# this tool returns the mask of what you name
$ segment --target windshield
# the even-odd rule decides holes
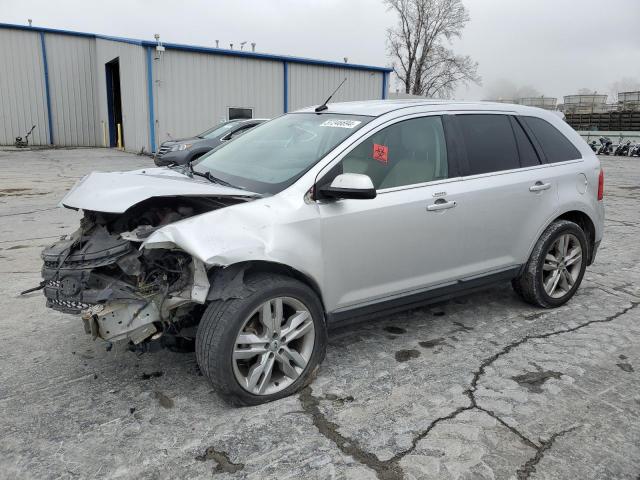
[[[211,176],[238,187],[262,194],[276,194],[289,186],[341,142],[371,120],[371,117],[331,114],[297,113],[287,114],[253,128],[243,135],[201,157],[194,166],[194,170],[201,173],[209,172]]]
[[[242,123],[238,121],[229,121],[216,126],[196,136],[202,138],[214,138],[224,134],[240,123]]]

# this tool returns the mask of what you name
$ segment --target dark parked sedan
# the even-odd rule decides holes
[[[222,123],[194,137],[168,141],[162,143],[154,158],[156,166],[164,166],[172,164],[185,164],[199,157],[225,142],[243,134],[250,129],[267,120],[264,119],[244,119],[242,120],[234,120]]]

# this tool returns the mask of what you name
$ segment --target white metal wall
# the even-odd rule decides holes
[[[105,125],[108,130],[108,114],[105,64],[118,57],[119,63],[124,146],[127,151],[150,151],[149,140],[149,125],[147,83],[145,51],[141,46],[120,42],[100,39],[96,39],[96,52],[95,69],[97,81],[96,83],[98,103],[98,128],[100,132],[98,145],[105,146],[103,139],[103,129]]]
[[[383,74],[382,72],[314,65],[290,63],[288,68],[289,72],[289,111],[291,111],[312,105],[321,103],[331,94],[344,78],[348,79],[333,98],[331,102],[382,99],[382,93]]]
[[[49,32],[44,34],[48,64],[53,144],[73,146],[108,146],[108,115],[105,64],[119,58],[124,147],[129,151],[151,150],[149,118],[149,96],[147,72],[147,47],[125,41]],[[283,60],[235,57],[211,52],[185,51],[169,48],[159,55],[152,49],[154,120],[157,145],[168,139],[194,135],[228,118],[228,107],[252,108],[254,118],[271,118],[284,113],[284,89],[285,81]],[[33,144],[44,145],[50,143],[45,86],[44,65],[39,31],[0,28],[0,144],[12,144],[16,136],[23,136],[33,123],[37,126],[29,141]],[[382,95],[383,72],[287,62],[288,112],[322,102],[346,76],[347,81],[332,101],[379,99]]]
[[[253,108],[253,118],[270,118],[283,113],[284,100],[283,95],[284,68],[282,62],[276,61],[251,59],[172,50],[166,50],[158,59],[154,59],[154,91],[156,126],[156,134],[159,144],[168,139],[195,135],[228,118],[228,107]]]
[[[95,70],[95,40],[91,38],[46,33],[45,39],[49,77],[50,96],[54,144],[68,146],[96,146],[102,143],[102,134],[98,126],[98,117]]]
[[[45,145],[49,143],[48,137],[47,110],[45,93],[44,72],[39,33],[5,29],[0,29],[0,144],[9,145],[14,143],[16,136],[23,136],[35,124],[36,128],[29,139],[30,143],[36,145]]]

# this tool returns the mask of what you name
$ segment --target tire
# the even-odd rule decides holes
[[[552,223],[543,233],[536,244],[527,263],[518,277],[512,280],[513,289],[525,302],[544,308],[556,308],[567,302],[575,293],[579,287],[582,280],[590,253],[590,248],[585,233],[576,223],[565,220],[559,220]],[[571,251],[577,251],[575,247],[580,246],[580,254],[579,267],[575,262],[570,264],[564,260],[554,263],[556,257],[557,245],[561,238],[567,240],[567,245],[572,245]],[[549,277],[557,273],[559,280],[554,282],[557,290],[553,291],[554,280]],[[552,289],[552,294],[548,293],[547,288]],[[548,253],[554,260],[549,260]],[[554,265],[559,266],[554,272]],[[548,282],[545,288],[545,278]],[[564,268],[565,264],[569,266]]]
[[[302,282],[280,274],[256,273],[245,276],[244,284],[237,298],[221,301],[215,301],[208,305],[201,319],[196,336],[196,358],[202,372],[209,380],[218,394],[229,404],[237,406],[258,405],[288,396],[298,391],[310,383],[325,355],[327,340],[327,333],[322,305],[314,291]],[[235,358],[238,352],[248,352],[255,345],[245,345],[238,342],[241,332],[255,339],[272,338],[262,322],[263,307],[268,304],[269,320],[279,317],[272,307],[280,299],[281,331],[284,335],[295,314],[308,313],[304,322],[305,328],[313,332],[313,340],[309,340],[309,332],[287,344],[283,335],[278,347],[276,340],[254,347],[261,349],[261,353],[247,360]],[[295,375],[285,376],[284,353],[295,350],[294,342],[301,342],[307,362],[304,368],[298,366],[299,376],[294,380]],[[257,381],[256,390],[262,383],[271,385],[263,392],[248,391],[250,378],[255,378],[251,375],[250,362],[255,362],[256,371],[263,366],[261,360],[266,357],[273,367],[269,372],[269,380],[264,372],[259,377],[264,382]],[[311,316],[312,329],[308,324],[308,316]],[[295,362],[288,362],[288,372]],[[275,349],[263,352],[264,348]],[[247,350],[239,349],[248,346]]]

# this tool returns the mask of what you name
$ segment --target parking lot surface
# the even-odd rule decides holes
[[[152,166],[151,159],[105,149],[0,151],[0,292],[1,325],[0,358],[0,478],[66,478],[401,479],[639,479],[640,470],[640,159],[604,157],[607,218],[605,236],[595,264],[588,268],[582,287],[568,304],[556,310],[541,310],[522,303],[507,284],[473,295],[335,331],[331,334],[327,357],[313,383],[299,395],[259,407],[231,408],[223,403],[200,374],[193,353],[159,352],[138,356],[119,344],[110,351],[84,334],[80,319],[46,309],[41,291],[22,296],[18,292],[37,285],[40,279],[40,250],[59,236],[75,230],[80,214],[55,206],[77,179],[92,170],[120,170]]]

